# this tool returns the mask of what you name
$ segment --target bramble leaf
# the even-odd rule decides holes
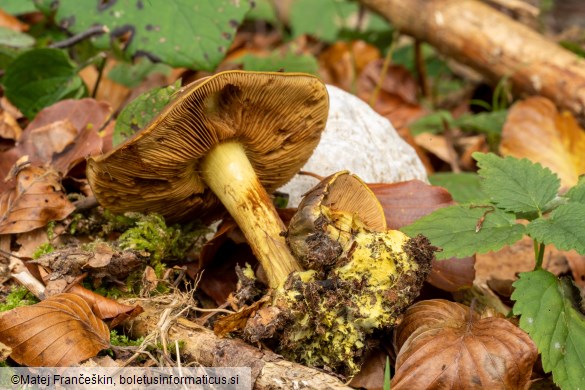
[[[439,209],[412,224],[401,229],[406,234],[413,237],[419,234],[425,235],[433,245],[440,247],[444,250],[436,254],[437,259],[444,259],[452,257],[463,257],[472,255],[476,253],[484,253],[497,250],[506,245],[518,241],[523,235],[525,230],[523,225],[516,224],[514,215],[489,206],[471,208],[467,206],[458,205]]]
[[[571,203],[562,205],[555,209],[548,218],[538,218],[531,222],[527,227],[527,231],[530,236],[541,243],[548,244],[554,244],[559,250],[569,250],[574,249],[580,254],[585,254],[585,226],[582,221],[585,221],[585,204],[579,203]]]
[[[571,202],[576,202],[585,204],[585,176],[581,176],[578,183],[573,187],[566,193],[566,197],[568,197]]]
[[[554,198],[559,190],[560,186],[560,179],[548,169],[543,167],[539,164],[535,164],[526,159],[518,159],[511,157],[501,158],[491,153],[486,154],[474,153],[473,158],[477,161],[480,168],[478,172],[484,179],[482,187],[484,191],[498,207],[510,212],[519,213],[541,212],[546,204]]]
[[[582,388],[585,381],[585,324],[585,316],[575,307],[577,295],[574,291],[570,281],[566,279],[559,280],[552,274],[544,270],[538,270],[520,274],[520,279],[514,283],[515,290],[511,298],[516,301],[513,310],[515,315],[520,315],[520,327],[528,333],[536,344],[542,357],[542,364],[546,373],[552,371],[554,382],[564,389],[575,389]]]
[[[120,38],[124,43],[124,51],[130,56],[145,55],[151,59],[163,62],[174,67],[186,67],[192,69],[212,71],[224,57],[235,36],[236,31],[246,13],[252,6],[253,1],[213,0],[169,0],[164,2],[148,1],[124,1],[60,0],[55,18],[59,25],[73,33],[80,33],[95,25],[105,25],[110,33],[93,40],[94,45],[101,49],[107,49],[118,44]]]

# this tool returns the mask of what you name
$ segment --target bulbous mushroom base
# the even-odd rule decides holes
[[[368,339],[374,331],[393,327],[399,317],[418,295],[424,280],[430,271],[435,249],[423,236],[411,239],[399,231],[373,232],[362,231],[355,235],[346,252],[340,256],[335,266],[327,271],[313,270],[292,273],[284,285],[275,292],[274,305],[261,310],[249,320],[243,334],[251,341],[266,339],[273,342],[277,352],[288,358],[311,366],[327,368],[347,377],[355,375],[359,370]]]

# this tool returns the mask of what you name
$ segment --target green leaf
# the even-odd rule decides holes
[[[120,114],[116,122],[113,134],[113,145],[117,146],[146,126],[153,118],[159,114],[162,110],[171,100],[180,87],[180,80],[177,80],[173,85],[166,87],[156,88],[140,95],[126,106]]]
[[[344,32],[352,30],[357,32],[374,31],[382,32],[389,29],[388,23],[378,15],[370,12],[366,12],[361,19],[361,23],[357,24],[360,17],[360,12],[359,3],[345,0],[295,0],[292,4],[290,10],[290,25],[294,38],[305,34],[310,35],[330,43],[336,41]]]
[[[14,15],[18,15],[32,12],[36,11],[35,5],[33,0],[2,0],[1,6],[2,10],[10,14]]]
[[[564,204],[555,209],[548,218],[539,217],[527,225],[527,230],[529,235],[536,240],[545,244],[554,244],[559,250],[569,250],[574,249],[580,254],[585,255],[585,204],[577,203]]]
[[[100,49],[108,49],[112,42],[123,36],[130,36],[125,50],[128,56],[144,55],[176,67],[213,71],[223,58],[234,38],[237,29],[251,6],[251,0],[183,0],[151,1],[145,0],[125,1],[71,0],[60,0],[55,20],[63,27],[74,33],[79,33],[94,25],[106,25],[111,33],[94,40],[95,44]]]
[[[437,259],[445,259],[453,257],[463,257],[470,256],[476,253],[484,253],[497,250],[508,244],[512,244],[522,238],[525,229],[523,225],[516,224],[514,215],[502,211],[492,206],[480,207],[473,207],[457,205],[439,209],[412,224],[401,229],[406,234],[413,237],[420,233],[428,238],[432,244],[443,249],[442,252],[437,253]],[[477,233],[478,222],[481,226]]]
[[[0,45],[2,45],[17,48],[24,48],[33,46],[35,42],[34,38],[27,34],[15,31],[11,29],[4,27],[0,27]]]
[[[118,63],[108,74],[108,78],[129,88],[137,87],[147,76],[153,73],[161,73],[165,75],[170,74],[171,68],[165,64],[157,63],[158,64],[153,63],[146,58],[140,58],[135,64],[131,64],[122,62]]]
[[[453,173],[449,172],[447,173],[436,173],[429,176],[430,183],[434,185],[446,188],[452,196],[455,201],[459,203],[471,203],[480,204],[489,202],[488,196],[481,190],[480,183],[481,179],[476,173]]]
[[[583,389],[585,382],[585,317],[575,306],[579,299],[570,281],[566,279],[559,280],[552,274],[544,270],[537,270],[531,272],[521,273],[519,280],[514,283],[515,290],[511,297],[516,302],[513,308],[513,313],[520,316],[520,327],[528,333],[534,341],[542,357],[542,364],[546,373],[552,371],[554,382],[564,389]]]
[[[466,114],[456,119],[453,123],[453,125],[458,127],[465,131],[472,131],[489,135],[501,135],[502,129],[506,119],[508,112],[507,110],[500,110],[502,111],[484,112],[477,114]]]
[[[314,56],[308,55],[298,55],[289,51],[283,55],[277,52],[273,53],[268,56],[258,56],[247,54],[241,57],[238,62],[241,62],[245,70],[262,71],[278,71],[282,69],[287,72],[300,72],[316,74],[318,69],[318,65]]]
[[[438,110],[415,121],[411,124],[409,126],[412,135],[416,135],[424,133],[430,133],[435,134],[442,133],[445,128],[445,122],[449,125],[453,122],[453,118],[450,112],[445,110]]]
[[[11,62],[6,71],[3,81],[7,98],[28,118],[32,119],[40,110],[61,100],[71,98],[76,99],[85,96],[87,92],[86,86],[77,74],[77,68],[69,59],[65,51],[44,48],[27,51]]]
[[[554,198],[559,190],[560,186],[560,179],[548,169],[525,159],[520,160],[512,157],[501,158],[492,153],[485,154],[476,152],[472,156],[478,163],[479,169],[478,174],[484,178],[482,189],[499,208],[516,213],[542,212],[546,204]]]
[[[263,21],[274,24],[278,23],[278,18],[276,13],[275,8],[270,0],[255,0],[255,5],[246,15],[246,19],[250,20],[254,20]]]
[[[581,176],[578,183],[567,192],[565,196],[572,202],[576,202],[585,204],[585,176]]]

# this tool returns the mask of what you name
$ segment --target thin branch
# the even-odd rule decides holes
[[[56,42],[48,46],[51,48],[65,48],[70,47],[84,40],[94,36],[98,36],[103,34],[109,32],[109,29],[104,25],[97,25],[91,27],[85,31],[70,37],[61,41]]]

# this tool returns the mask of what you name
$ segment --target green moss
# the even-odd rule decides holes
[[[49,243],[44,243],[39,246],[32,255],[32,259],[37,259],[42,256],[46,254],[52,253],[56,249]]]
[[[204,236],[209,230],[195,224],[191,224],[183,226],[177,225],[171,226],[167,226],[163,217],[156,214],[143,215],[135,214],[137,218],[134,226],[126,230],[119,238],[119,244],[121,248],[147,251],[151,256],[150,264],[155,270],[157,277],[162,278],[165,270],[164,266],[161,262],[165,259],[179,259],[184,258],[187,252],[195,245],[203,245]]]
[[[0,303],[0,312],[11,310],[17,307],[32,305],[39,302],[34,296],[32,296],[26,288],[21,286],[14,286],[11,291],[6,297],[4,303]]]
[[[135,340],[130,339],[128,336],[122,334],[122,335],[118,334],[117,330],[110,330],[110,342],[112,346],[124,347],[133,346],[140,346],[143,341],[144,341],[144,337],[141,337]]]
[[[54,221],[49,221],[46,226],[46,230],[49,241],[52,241],[55,237],[55,231],[56,222]]]

